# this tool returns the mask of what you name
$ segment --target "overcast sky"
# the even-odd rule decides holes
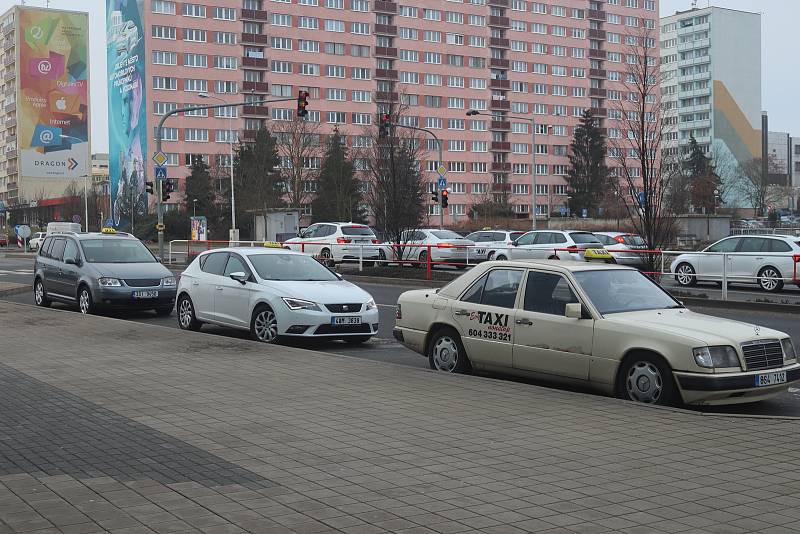
[[[800,73],[796,53],[800,41],[797,24],[800,19],[800,0],[717,0],[710,5],[762,13],[762,107],[769,112],[770,131],[787,131],[791,134],[800,136],[800,107],[797,103],[797,94],[800,89]],[[90,20],[92,133],[93,151],[106,152],[108,148],[107,129],[107,95],[105,79],[105,0],[50,0],[50,6],[56,8],[89,11]],[[691,7],[691,0],[660,0],[661,16],[672,14],[677,10],[684,10]],[[0,0],[0,13],[17,4],[19,0]],[[414,4],[440,4],[442,0],[413,0]],[[27,5],[45,6],[45,0],[27,0]],[[709,5],[709,0],[698,0],[698,8]]]

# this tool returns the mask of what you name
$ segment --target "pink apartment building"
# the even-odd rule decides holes
[[[494,195],[506,195],[519,219],[531,219],[531,172],[536,172],[536,218],[546,218],[566,205],[568,193],[564,177],[568,167],[567,150],[580,115],[589,107],[607,131],[617,131],[609,98],[619,98],[625,69],[626,34],[638,26],[653,28],[658,41],[658,6],[656,0],[563,0],[536,2],[523,0],[421,0],[400,2],[376,0],[244,0],[233,8],[233,1],[205,0],[200,4],[161,0],[148,0],[145,15],[149,86],[148,131],[153,131],[161,113],[173,106],[212,102],[199,93],[230,102],[296,96],[299,89],[310,91],[309,120],[319,121],[323,135],[337,128],[355,145],[363,144],[364,127],[375,121],[376,114],[402,101],[408,105],[405,124],[432,129],[442,141],[451,204],[444,221],[449,225],[469,216],[471,206]],[[192,157],[203,156],[224,169],[228,163],[229,119],[224,111],[203,116],[170,118],[164,148],[169,157],[170,178],[183,179]],[[296,107],[293,101],[281,104],[245,106],[234,111],[233,129],[246,140],[269,121],[292,120]],[[432,183],[436,180],[436,151],[431,143],[422,167]],[[536,144],[532,145],[531,119],[535,122]],[[468,110],[478,110],[481,115],[466,117]],[[429,214],[438,214],[438,206],[430,205]]]

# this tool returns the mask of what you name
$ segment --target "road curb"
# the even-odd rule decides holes
[[[5,297],[26,293],[32,289],[26,285],[20,285],[19,287],[9,288],[0,290],[0,298]]]
[[[683,296],[679,294],[672,294],[675,298],[681,301],[688,306],[692,305],[704,307],[710,307],[724,309],[733,309],[755,311],[766,311],[779,313],[794,314],[800,313],[800,304],[786,304],[763,302],[741,301],[730,300],[726,301],[696,297]]]

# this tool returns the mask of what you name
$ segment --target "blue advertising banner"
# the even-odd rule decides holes
[[[147,197],[145,191],[145,166],[147,150],[145,53],[142,12],[144,0],[107,0],[107,40],[109,139],[109,159],[110,191],[113,209],[112,215],[115,225],[130,220],[132,214],[141,215],[147,212]]]

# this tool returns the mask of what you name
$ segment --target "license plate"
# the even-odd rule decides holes
[[[331,318],[331,325],[357,325],[361,324],[361,317],[355,316],[346,316],[336,317],[336,316]]]
[[[781,372],[776,372],[761,374],[755,376],[755,386],[758,387],[770,386],[785,383],[787,382],[787,376],[785,371],[779,371]]]
[[[158,298],[158,291],[132,291],[132,297],[138,299]]]

